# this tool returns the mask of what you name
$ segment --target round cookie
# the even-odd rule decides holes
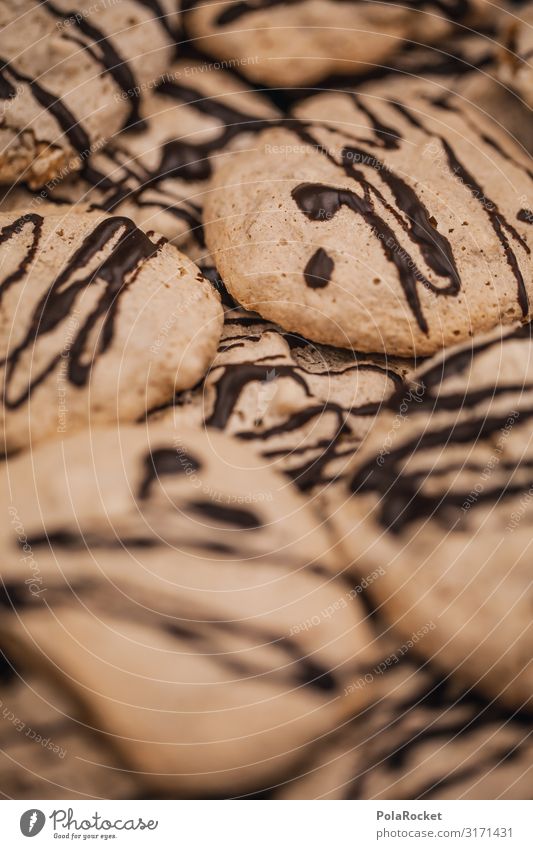
[[[295,0],[289,3],[273,0],[254,2],[231,0],[213,4],[200,0],[186,0],[182,3],[185,33],[199,49],[220,58],[234,60],[242,74],[255,82],[273,86],[295,86],[316,82],[331,74],[364,74],[374,66],[386,61],[408,39],[419,43],[435,41],[452,32],[457,24],[472,24],[482,20],[487,23],[494,15],[494,6],[481,0],[472,0],[447,6],[428,3],[416,4],[418,8],[322,0]]]
[[[173,28],[176,15],[171,9],[171,0],[152,3],[130,0],[73,10],[71,0],[4,0],[0,12],[0,183],[11,183],[21,180],[34,188],[62,179],[83,167],[87,169],[92,155],[103,147],[107,140],[127,123],[134,124],[139,120],[138,109],[141,94],[145,87],[152,85],[168,66],[174,50]]]
[[[345,493],[338,491],[338,502],[332,518],[345,559],[356,572],[382,566],[386,573],[369,587],[369,593],[390,625],[404,637],[429,623],[434,623],[416,650],[462,682],[513,708],[531,710],[532,676],[530,659],[531,601],[530,562],[532,488],[531,483],[531,424],[533,389],[533,348],[530,324],[502,332],[498,330],[440,354],[414,374],[409,392],[396,399],[357,455]]]
[[[182,422],[195,427],[209,426],[233,435],[253,446],[265,464],[275,466],[289,475],[298,488],[313,495],[339,485],[348,462],[371,427],[382,404],[405,384],[403,379],[414,369],[414,362],[314,344],[238,307],[227,306],[225,313],[225,323],[218,351],[201,386],[177,395],[170,404],[151,413],[151,419],[172,421],[178,429]]]
[[[493,122],[436,82],[407,79],[403,75],[368,84],[359,91],[322,94],[298,106],[292,128],[266,131],[257,150],[243,154],[216,174],[204,208],[206,241],[228,290],[247,309],[256,309],[288,330],[322,343],[405,356],[429,354],[497,324],[529,315],[533,275],[531,228],[523,212],[533,179],[528,156]]]
[[[200,797],[256,790],[286,773],[322,734],[358,712],[370,695],[349,690],[367,652],[369,633],[362,608],[347,584],[334,576],[328,541],[314,516],[283,478],[254,466],[241,444],[221,434],[156,427],[123,427],[84,432],[12,459],[4,467],[2,526],[4,592],[0,637],[15,659],[32,657],[42,670],[52,671],[83,705],[94,729],[102,731],[133,772],[139,772],[155,792]]]
[[[43,189],[32,192],[15,186],[5,192],[0,208],[6,210],[30,205],[37,211],[49,200],[57,204],[71,204],[76,208],[94,208],[130,217],[139,227],[156,230],[171,240],[200,254],[205,252],[201,220],[201,211],[204,188],[214,169],[232,151],[254,148],[254,135],[279,120],[278,112],[263,95],[250,90],[233,75],[198,61],[182,60],[169,65],[157,87],[145,92],[139,106],[139,121],[126,131],[115,135],[104,150],[96,152],[83,176],[76,175],[60,182],[53,181]]]
[[[143,233],[128,218],[91,213],[59,216],[20,211],[0,215],[0,357],[2,449],[7,453],[48,437],[73,431],[85,425],[117,420],[134,421],[148,408],[172,398],[176,390],[193,386],[203,375],[216,351],[223,320],[219,297],[194,263],[158,235]]]
[[[142,780],[133,779],[104,740],[87,729],[76,704],[50,675],[44,676],[25,661],[16,665],[0,641],[0,791],[3,799],[53,799],[138,798],[143,795]]]

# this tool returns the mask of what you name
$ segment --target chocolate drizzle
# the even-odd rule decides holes
[[[525,356],[529,356],[532,334],[531,323],[509,334],[502,340],[498,337],[478,343],[472,350],[465,349],[453,354],[420,375],[419,381],[422,391],[407,412],[405,437],[399,432],[391,449],[377,462],[373,456],[360,467],[349,482],[352,493],[375,493],[379,498],[380,523],[393,533],[401,533],[414,521],[432,519],[448,527],[455,527],[467,514],[459,508],[468,502],[468,514],[484,503],[498,504],[505,499],[530,491],[533,481],[533,460],[524,457],[514,460],[503,455],[499,457],[489,482],[469,501],[472,492],[471,475],[475,481],[483,479],[484,468],[483,461],[467,460],[451,452],[449,462],[444,466],[442,462],[449,446],[494,444],[512,421],[512,436],[517,439],[530,429],[533,418],[533,406],[526,406],[527,393],[533,391],[533,384],[497,382],[478,389],[468,389],[468,377],[473,359],[481,356],[495,346],[502,345],[505,357],[505,345],[523,339],[526,343]],[[440,475],[451,475],[454,482],[448,489],[425,485],[429,475],[422,462],[425,452],[440,449],[439,464],[436,468],[430,456],[431,480],[436,485]],[[465,386],[464,391],[446,392],[446,380],[455,381],[460,374]],[[489,405],[498,398],[507,399],[503,412],[492,412]],[[450,414],[436,425],[431,426],[431,417],[438,412]],[[398,394],[390,409],[399,408],[402,402]],[[410,460],[415,454],[418,460],[410,471]],[[461,472],[466,476],[467,482],[461,486]],[[414,425],[420,423],[420,427],[410,427],[411,417]],[[477,416],[470,411],[480,410]]]
[[[517,214],[517,220],[528,224],[533,226],[533,211],[529,209],[524,208],[519,210]]]
[[[523,315],[527,316],[529,312],[529,299],[523,275],[520,269],[516,255],[511,247],[508,236],[521,246],[529,256],[532,251],[513,225],[509,223],[493,201],[487,197],[479,184],[472,175],[460,161],[448,142],[444,138],[440,139],[447,157],[450,168],[460,181],[468,188],[472,195],[481,205],[489,219],[495,233],[502,245],[509,265],[517,282],[518,292],[518,301]]]
[[[352,191],[319,184],[304,183],[292,190],[291,195],[301,211],[312,221],[328,220],[334,217],[344,205],[362,218],[369,227],[371,233],[378,242],[387,259],[396,266],[406,298],[421,330],[425,333],[429,332],[427,322],[422,312],[416,283],[420,281],[429,288],[433,288],[431,284],[420,271],[412,258],[398,243],[393,230],[375,211],[368,191],[361,197]],[[326,267],[326,260],[322,259],[321,270]],[[331,273],[333,266],[331,259],[328,265]]]
[[[313,366],[315,354],[309,361],[305,350],[310,344],[297,335],[286,332],[255,315],[231,309],[226,313],[225,328],[217,359],[205,383],[197,387],[192,394],[178,395],[173,403],[179,408],[190,403],[202,405],[202,414],[206,425],[230,432],[238,438],[255,444],[261,456],[268,460],[276,460],[300,490],[306,491],[329,484],[338,478],[338,466],[356,450],[367,426],[391,392],[404,386],[402,376],[379,355],[370,358],[319,346],[319,368]],[[272,386],[275,394],[282,384],[288,387],[292,383],[302,398],[296,409],[275,409],[273,424],[268,424],[263,411],[258,411],[245,427],[242,422],[240,400],[249,385]],[[334,381],[353,373],[355,386],[357,382],[357,374],[374,373],[378,379],[376,394],[368,403],[346,407],[335,401]],[[272,335],[272,353],[252,360],[255,345],[268,339]],[[235,361],[233,352],[242,349],[242,355]],[[154,416],[170,404],[149,412]],[[285,341],[288,349],[279,348],[281,339]],[[252,392],[250,398],[256,400],[258,396]],[[265,351],[271,346],[266,342]]]
[[[2,80],[2,90],[8,92],[8,96],[12,97],[16,91],[9,79],[28,85],[36,101],[53,116],[75,150],[79,153],[88,156],[91,146],[89,137],[85,130],[61,99],[47,90],[35,80],[16,70],[0,56],[0,80]]]
[[[7,276],[0,280],[0,301],[7,290],[14,284],[23,278],[35,257],[38,247],[42,232],[43,218],[35,213],[27,213],[14,220],[11,224],[4,226],[0,232],[0,246],[22,232],[28,224],[32,227],[32,241],[28,250],[19,265],[17,269]]]
[[[198,472],[201,468],[201,462],[181,449],[173,448],[161,448],[148,453],[144,459],[144,475],[138,491],[138,498],[145,501],[150,495],[153,483],[163,476],[174,476]]]
[[[342,147],[340,163],[326,146],[318,143],[311,129],[302,123],[295,123],[292,128],[302,141],[327,158],[330,163],[359,184],[363,194],[347,189],[316,183],[303,183],[293,188],[291,195],[301,212],[312,221],[330,221],[344,205],[364,220],[372,238],[378,241],[389,262],[395,266],[408,304],[422,332],[429,333],[429,327],[421,307],[418,284],[439,296],[457,297],[461,290],[461,280],[450,241],[438,229],[437,223],[413,187],[370,151],[350,143]],[[447,139],[426,129],[422,121],[400,102],[391,100],[390,105],[412,127],[441,142],[450,171],[481,205],[504,252],[508,264],[517,283],[517,300],[523,315],[528,316],[530,307],[527,287],[516,251],[518,247],[529,256],[532,251],[525,240],[503,214],[493,200],[487,197],[480,184],[460,160]],[[382,122],[364,103],[361,95],[349,93],[350,99],[369,121],[374,133],[374,145],[388,151],[398,150],[403,138],[401,131]],[[321,247],[315,251],[304,268],[304,280],[311,288],[324,287],[331,281],[335,263],[325,248]],[[418,266],[412,255],[400,242],[391,227],[378,212],[379,206],[392,215],[402,230],[419,249],[429,269],[438,276],[449,280],[445,285],[435,285]],[[447,98],[430,101],[435,108],[452,110],[458,113],[483,141],[531,177],[532,173],[501,148],[500,144],[476,129],[455,105],[450,104]],[[389,203],[380,188],[366,177],[363,168],[370,168],[387,187],[393,196],[395,205]],[[532,223],[528,211],[522,209],[517,215],[518,220]],[[336,128],[327,126],[330,131],[342,135]]]
[[[319,248],[315,252],[306,265],[303,276],[306,283],[310,288],[324,288],[330,281],[334,266],[334,262],[323,248]]]
[[[4,404],[11,409],[16,409],[28,400],[33,389],[43,382],[62,360],[62,352],[52,354],[48,363],[16,396],[11,397],[10,386],[16,379],[18,367],[23,357],[42,336],[52,332],[70,316],[76,300],[86,288],[99,282],[105,284],[105,288],[89,314],[77,329],[70,346],[66,375],[71,384],[80,387],[87,384],[96,358],[108,351],[113,339],[115,321],[121,296],[134,279],[145,261],[154,256],[159,251],[159,245],[154,243],[126,217],[114,217],[100,221],[68,260],[62,271],[52,282],[40,299],[29,320],[29,327],[20,343],[16,344],[8,355],[0,364],[5,367]],[[21,279],[39,244],[40,228],[39,216],[24,216],[15,222],[9,233],[3,233],[3,242],[23,233],[26,226],[31,228],[33,240],[17,271],[0,283],[0,289]],[[92,259],[118,236],[117,240],[107,255],[92,272],[80,278],[75,275],[85,269]],[[90,347],[91,332],[100,319],[102,324],[97,350],[92,351]]]

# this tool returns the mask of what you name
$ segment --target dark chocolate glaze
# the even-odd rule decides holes
[[[148,453],[144,459],[144,475],[138,491],[138,498],[143,501],[149,497],[153,483],[163,476],[172,476],[190,474],[187,470],[198,472],[201,468],[201,462],[189,453],[177,448],[161,448]]]
[[[216,398],[213,411],[206,421],[207,425],[221,430],[225,428],[239,398],[246,385],[253,381],[265,381],[272,368],[272,364],[262,365],[250,362],[225,365],[222,375],[216,382]],[[307,395],[310,395],[306,382],[293,366],[275,366],[277,375],[290,377],[303,388]]]
[[[377,241],[388,260],[396,266],[405,296],[421,330],[427,334],[428,326],[421,308],[417,287],[419,280],[429,288],[434,288],[428,279],[423,275],[408,252],[400,246],[392,229],[375,211],[368,190],[362,197],[347,189],[341,189],[320,184],[304,183],[292,190],[291,195],[300,210],[312,221],[328,220],[333,218],[344,205],[362,218],[367,225],[372,236]],[[329,267],[333,270],[333,264],[330,260]]]
[[[209,521],[213,521],[232,528],[237,528],[243,530],[254,530],[260,528],[262,524],[260,517],[251,510],[245,508],[232,506],[224,503],[223,500],[205,500],[201,501],[191,501],[184,507],[187,511]]]
[[[347,365],[328,366],[327,356],[336,357],[335,349],[319,345],[325,359],[323,372],[307,371],[304,359],[301,365],[296,357],[299,350],[308,346],[310,342],[295,334],[289,333],[254,314],[241,315],[227,311],[225,321],[225,330],[219,351],[224,352],[238,347],[244,349],[241,361],[215,364],[209,384],[213,397],[206,414],[206,425],[223,430],[229,427],[242,394],[250,383],[268,381],[273,371],[276,379],[288,381],[303,389],[308,401],[303,403],[302,408],[282,415],[280,422],[267,428],[261,419],[252,429],[239,428],[235,434],[237,438],[257,444],[261,455],[266,459],[282,460],[281,466],[300,490],[308,491],[336,480],[329,470],[331,462],[351,455],[357,448],[360,438],[351,425],[362,417],[374,417],[381,408],[383,401],[345,408],[331,400],[322,400],[314,395],[310,378],[325,380],[324,398],[330,394],[329,380],[352,371],[356,382],[358,373],[371,372],[387,380],[393,389],[400,391],[405,384],[401,376],[388,365],[385,357],[373,356],[371,362],[365,361],[364,356],[342,352],[342,360],[346,359]],[[281,335],[294,355],[276,354],[253,360],[249,359],[253,346],[266,332]],[[317,440],[309,436],[315,426],[327,416],[327,435]],[[193,399],[186,400],[179,394],[171,403],[150,411],[149,416],[173,405],[185,405]],[[195,388],[196,403],[205,390],[203,384]],[[283,438],[291,434],[295,436],[288,445]]]
[[[13,96],[15,90],[9,78],[17,82],[28,85],[36,101],[53,116],[74,149],[79,153],[88,156],[91,149],[91,142],[85,130],[61,99],[47,90],[35,80],[16,70],[0,56],[0,80],[2,80],[2,90],[8,92],[8,96]]]
[[[201,217],[201,208],[191,200],[180,196],[179,190],[174,196],[168,184],[160,188],[160,184],[167,180],[186,184],[206,181],[212,174],[212,157],[226,148],[231,141],[244,134],[257,134],[270,127],[279,126],[284,120],[280,118],[259,118],[228,105],[193,88],[176,82],[165,81],[158,86],[158,91],[162,96],[170,97],[203,115],[209,116],[222,124],[219,130],[210,141],[195,142],[178,138],[169,140],[161,146],[157,163],[149,168],[144,165],[141,157],[132,157],[127,147],[122,150],[119,145],[108,147],[104,153],[113,164],[109,171],[122,172],[117,176],[109,176],[100,168],[85,159],[84,176],[89,184],[103,194],[102,198],[92,202],[92,207],[110,212],[118,210],[121,204],[129,200],[141,208],[159,208],[185,222],[200,247],[205,246]],[[146,132],[147,127],[140,123],[130,129],[130,134]],[[52,200],[56,200],[57,192],[53,192]]]
[[[52,282],[37,304],[29,320],[29,327],[22,339],[0,363],[5,368],[3,400],[8,409],[15,409],[27,402],[34,388],[41,384],[62,360],[62,351],[52,354],[48,363],[17,395],[11,395],[11,383],[15,381],[19,364],[25,354],[45,335],[52,332],[70,316],[77,299],[87,287],[99,282],[105,282],[105,288],[92,310],[78,327],[70,345],[66,375],[70,383],[79,387],[86,385],[96,358],[108,351],[113,339],[115,321],[121,296],[134,279],[144,263],[158,252],[160,245],[154,243],[128,219],[123,217],[113,217],[99,222],[68,260],[60,273]],[[29,227],[33,237],[30,247],[20,262],[19,269],[7,278],[8,285],[20,279],[39,246],[40,224],[36,238],[36,223],[33,216],[24,216],[15,222],[15,227],[0,240],[0,250],[3,242],[9,250],[9,241]],[[118,239],[107,255],[92,272],[81,277],[76,277],[118,234]],[[102,324],[98,348],[91,353],[90,339],[93,328],[100,319]],[[6,284],[6,280],[0,280],[0,291]]]
[[[494,346],[503,345],[503,357],[506,343],[521,339],[526,341],[524,356],[528,355],[532,334],[531,323],[509,334],[503,341],[498,338],[474,344],[472,350],[465,349],[449,356],[448,360],[434,366],[419,378],[423,392],[407,408],[407,425],[410,415],[428,417],[426,426],[403,439],[400,430],[390,451],[384,455],[379,464],[373,456],[359,468],[350,481],[350,488],[353,493],[375,493],[379,498],[379,518],[382,525],[394,533],[402,533],[413,521],[433,519],[447,528],[454,527],[481,504],[494,503],[528,492],[533,484],[533,460],[498,457],[497,468],[483,488],[471,501],[467,513],[461,510],[472,492],[472,479],[480,480],[484,471],[483,460],[465,462],[464,458],[449,462],[443,469],[431,469],[433,482],[438,481],[439,475],[454,473],[454,485],[448,489],[426,491],[425,484],[428,473],[419,462],[415,471],[410,471],[409,460],[415,454],[422,459],[425,451],[440,447],[444,453],[448,446],[493,443],[509,424],[510,416],[513,422],[513,434],[528,431],[533,420],[533,409],[520,402],[525,393],[533,391],[533,385],[505,383],[488,385],[479,389],[469,389],[467,383],[472,360]],[[504,413],[490,413],[484,403],[499,397],[509,399]],[[464,391],[446,392],[446,380],[464,376]],[[449,412],[448,421],[431,426],[431,415],[440,411]],[[461,471],[474,473],[461,487],[460,478]],[[402,403],[398,394],[391,407]],[[469,413],[479,407],[479,416]]]
[[[11,224],[4,226],[0,232],[0,246],[17,234],[21,233],[28,223],[31,227],[32,231],[32,242],[27,252],[20,263],[17,269],[9,275],[0,280],[0,302],[5,292],[14,284],[23,278],[35,257],[41,237],[43,221],[42,217],[34,213],[27,213],[14,220]]]
[[[461,162],[446,139],[440,138],[447,157],[450,169],[469,190],[474,198],[480,203],[486,214],[495,233],[502,245],[509,265],[517,282],[518,292],[518,301],[523,315],[527,316],[529,312],[529,299],[524,279],[515,253],[509,241],[509,236],[528,254],[532,253],[530,248],[513,225],[509,223],[497,206],[485,193],[480,185],[473,176]]]
[[[533,211],[529,209],[524,208],[519,210],[517,214],[517,219],[522,222],[533,225]]]
[[[327,148],[316,141],[310,126],[295,123],[292,128],[302,141],[311,146],[361,186],[362,194],[328,185],[303,183],[292,190],[291,195],[301,212],[312,221],[329,221],[344,205],[364,220],[372,237],[378,241],[388,260],[395,266],[408,304],[422,332],[428,333],[428,323],[422,311],[418,289],[418,283],[437,295],[456,297],[461,292],[461,281],[450,242],[438,229],[437,224],[415,190],[368,149],[350,144],[343,147],[339,163]],[[391,100],[390,105],[412,126],[431,137],[440,139],[450,171],[481,205],[502,248],[517,284],[517,300],[523,315],[529,314],[529,299],[523,273],[516,252],[518,248],[530,255],[531,251],[526,241],[507,219],[460,159],[447,139],[427,130],[423,122],[402,103]],[[377,211],[378,204],[393,215],[401,228],[418,247],[431,271],[450,282],[438,287],[419,269],[409,251],[401,245],[393,230]],[[348,94],[352,101],[369,119],[374,132],[376,146],[389,150],[398,149],[402,136],[400,131],[384,124],[364,104],[360,95]],[[304,279],[308,285],[319,283],[326,286],[334,269],[333,260],[323,248],[315,251],[304,270]],[[363,167],[370,168],[389,189],[395,199],[395,206],[389,204],[378,186],[364,175]],[[531,176],[530,172],[503,150],[498,143],[480,132],[480,138]],[[435,108],[460,110],[442,98],[432,104]],[[519,221],[526,217],[518,213]]]
[[[131,69],[109,37],[93,23],[89,22],[87,18],[73,10],[62,10],[56,7],[52,0],[42,0],[43,4],[52,15],[61,20],[67,20],[76,26],[87,39],[87,41],[68,35],[66,37],[78,43],[82,48],[87,50],[95,61],[103,66],[104,70],[112,77],[118,87],[126,96],[130,104],[130,113],[126,123],[131,124],[139,121],[140,90],[136,79]]]

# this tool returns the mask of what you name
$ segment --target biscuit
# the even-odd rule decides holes
[[[368,587],[384,573],[381,569],[358,583],[359,595],[370,614],[374,639],[366,670],[356,680],[355,687],[372,689],[372,701],[356,718],[321,740],[294,774],[270,789],[268,798],[285,799],[526,799],[530,794],[532,741],[530,716],[515,711],[511,714],[469,689],[465,690],[450,676],[443,676],[428,662],[418,663],[413,649],[425,637],[428,629],[423,629],[402,641],[384,622],[368,597]]]
[[[404,76],[366,85],[360,92],[321,94],[298,107],[292,128],[267,131],[261,138],[262,149],[242,155],[215,175],[204,209],[206,240],[226,287],[240,303],[293,332],[322,343],[405,356],[426,355],[503,322],[509,322],[530,315],[533,268],[531,253],[532,231],[526,212],[533,179],[528,156],[493,122],[434,81],[405,80]]]
[[[1,689],[0,732],[0,790],[3,798],[24,799],[55,799],[136,798],[142,796],[142,780],[137,780],[127,771],[103,738],[96,735],[89,729],[76,704],[51,676],[41,676],[26,662],[16,664],[0,643],[0,685]]]
[[[207,426],[229,433],[254,447],[266,464],[274,466],[288,474],[299,489],[313,495],[340,484],[347,463],[371,427],[382,404],[405,384],[404,379],[414,368],[414,361],[376,355],[370,355],[314,344],[238,307],[228,307],[225,312],[225,324],[218,351],[201,386],[177,395],[171,403],[152,412],[151,419],[170,420],[178,429],[181,422],[200,428]]]
[[[533,348],[530,324],[503,331],[498,330],[437,356],[414,374],[409,392],[394,401],[355,458],[352,475],[344,493],[339,492],[333,519],[347,566],[366,571],[380,564],[386,572],[367,590],[384,617],[403,637],[427,624],[434,624],[415,650],[468,687],[473,687],[509,707],[531,710],[532,674],[530,659],[531,604],[530,559],[532,489],[531,482],[531,424],[533,389]]]
[[[297,0],[291,3],[269,0],[257,3],[226,0],[215,5],[199,0],[186,0],[182,6],[186,33],[202,51],[224,59],[236,60],[242,74],[257,83],[282,87],[316,82],[331,74],[363,74],[374,66],[386,61],[408,39],[419,43],[435,41],[452,32],[457,24],[471,24],[481,19],[487,24],[494,15],[494,5],[475,0],[449,7],[418,4],[419,8],[392,6],[381,7],[371,4]]]
[[[192,262],[158,235],[143,233],[128,218],[91,213],[59,216],[18,212],[0,215],[0,358],[2,446],[6,453],[46,438],[67,433],[96,422],[135,421],[147,408],[172,398],[177,389],[191,387],[202,377],[215,352],[224,319],[218,295]]]
[[[253,148],[255,135],[279,119],[279,114],[264,95],[251,91],[232,74],[202,62],[181,60],[169,66],[157,87],[145,92],[139,106],[139,121],[131,128],[114,136],[106,148],[92,156],[91,166],[82,177],[77,175],[32,193],[23,188],[11,188],[5,192],[0,209],[11,209],[51,201],[58,205],[73,204],[74,208],[94,208],[130,217],[139,227],[155,230],[191,252],[201,255],[205,252],[201,219],[203,190],[214,168],[223,161],[229,151]]]
[[[126,764],[157,792],[199,796],[255,790],[286,772],[318,737],[358,711],[369,695],[347,689],[366,654],[369,635],[363,610],[343,580],[333,577],[329,543],[305,501],[288,488],[284,478],[253,464],[243,445],[221,434],[151,426],[87,430],[62,442],[54,441],[5,464],[3,498],[1,537],[6,555],[0,638],[14,657],[32,657],[42,670],[52,671],[77,699]],[[21,562],[21,547],[31,553]]]
[[[509,715],[470,693],[461,691],[449,680],[442,681],[408,663],[388,674],[386,693],[357,719],[324,740],[311,752],[308,761],[300,766],[299,775],[271,790],[271,799],[409,799],[413,800],[476,799],[527,799],[530,795],[532,745],[530,719],[519,714]]]
[[[4,0],[0,13],[0,182],[9,184],[21,180],[34,189],[83,168],[89,169],[92,155],[103,147],[107,140],[127,123],[134,124],[139,120],[138,108],[143,88],[153,84],[168,66],[174,51],[173,22],[176,14],[170,12],[171,0],[147,4],[139,0],[121,0],[117,3],[103,4],[73,12],[70,0]]]

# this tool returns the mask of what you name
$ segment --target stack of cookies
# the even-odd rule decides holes
[[[533,520],[533,237],[532,6],[471,0],[403,5],[313,0],[210,3],[173,0],[4,0],[0,8],[0,342],[2,487],[0,491],[0,792],[7,798],[198,798],[367,799],[528,798],[532,768],[531,547]]]

